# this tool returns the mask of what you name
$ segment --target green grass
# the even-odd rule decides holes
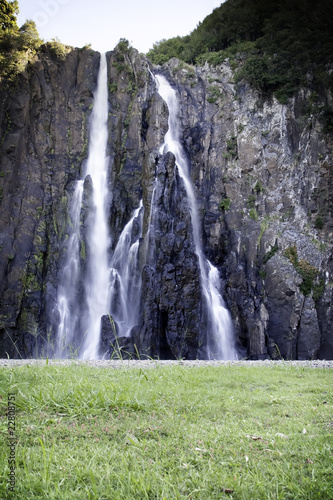
[[[14,495],[9,492],[6,477],[8,470],[8,451],[4,445],[0,450],[0,498],[84,499],[320,499],[333,499],[333,411],[332,404],[333,370],[320,368],[316,369],[289,365],[255,366],[234,365],[190,367],[179,364],[148,369],[136,368],[127,369],[124,362],[124,369],[96,368],[80,365],[34,365],[1,369],[0,429],[3,437],[7,437],[7,392],[15,392],[17,409],[16,422],[16,487]]]

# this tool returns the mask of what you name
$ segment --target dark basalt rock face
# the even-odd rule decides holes
[[[52,317],[56,290],[58,269],[63,250],[68,216],[68,201],[74,180],[79,178],[81,163],[86,155],[87,141],[87,126],[99,62],[99,55],[91,51],[72,50],[64,61],[57,61],[46,55],[40,56],[20,77],[18,83],[9,93],[1,93],[0,99],[1,105],[0,117],[1,129],[1,163],[0,274],[0,356],[36,356],[36,346],[49,336],[51,345],[52,331],[47,331],[47,317]]]
[[[173,153],[167,153],[164,157],[160,157],[156,169],[157,178],[152,202],[151,217],[152,228],[148,238],[148,246],[154,250],[148,253],[143,270],[143,290],[142,299],[144,314],[142,329],[143,335],[141,349],[146,351],[149,356],[158,356],[162,359],[179,358],[195,359],[199,354],[199,345],[203,342],[202,333],[205,329],[201,323],[199,306],[201,302],[199,265],[192,234],[192,224],[184,184],[178,174]]]
[[[190,161],[192,178],[198,203],[204,252],[221,273],[223,296],[232,314],[241,355],[253,358],[280,357],[296,359],[333,358],[333,284],[332,244],[333,228],[331,190],[333,183],[332,137],[324,133],[320,118],[307,112],[308,91],[302,90],[286,107],[273,100],[264,102],[259,94],[244,84],[234,84],[230,66],[194,68],[172,60],[162,68],[150,68],[164,74],[175,87],[179,96],[183,143]],[[89,122],[99,63],[99,54],[90,50],[73,49],[62,62],[46,54],[41,55],[21,74],[18,86],[5,93],[0,91],[0,155],[0,357],[20,357],[51,356],[55,349],[55,336],[59,318],[56,311],[57,288],[70,228],[69,204],[76,180],[80,179],[88,150]],[[107,54],[109,94],[109,221],[113,251],[123,229],[142,199],[144,208],[143,232],[139,250],[142,273],[142,291],[139,321],[128,338],[117,338],[118,326],[105,314],[102,319],[101,353],[134,357],[138,354],[166,358],[205,358],[207,341],[198,262],[193,241],[191,219],[184,189],[172,154],[160,155],[159,150],[167,129],[168,111],[156,90],[147,60],[133,49],[123,52],[116,50]],[[85,219],[89,211],[91,185],[85,180],[82,217],[81,266],[85,266]],[[329,96],[320,93],[318,105],[324,105]],[[85,332],[76,332],[76,346]],[[77,294],[84,300],[81,282]]]
[[[332,358],[332,210],[328,191],[332,181],[332,136],[324,133],[320,116],[309,115],[307,110],[309,92],[302,90],[286,107],[273,100],[263,102],[259,94],[243,84],[232,84],[232,72],[228,64],[215,69],[207,66],[194,70],[172,59],[164,70],[176,83],[180,98],[184,143],[191,160],[193,179],[197,189],[197,197],[203,212],[203,231],[206,253],[220,269],[226,281],[225,298],[233,315],[237,336],[251,358],[280,357],[299,359],[322,357]],[[318,106],[324,106],[329,97],[323,93],[318,99]],[[292,258],[292,251],[295,247],[296,257]]]

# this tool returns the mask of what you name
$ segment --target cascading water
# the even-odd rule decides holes
[[[117,323],[119,330],[121,336],[128,336],[133,328],[137,323],[139,308],[141,288],[141,276],[138,257],[139,247],[139,240],[142,235],[143,205],[141,200],[139,207],[135,211],[131,219],[123,229],[111,260],[111,267],[109,289],[111,308],[111,315]]]
[[[74,192],[70,211],[71,225],[72,229],[68,241],[66,257],[57,297],[57,308],[59,315],[59,322],[57,336],[57,355],[60,357],[66,356],[73,340],[73,334],[76,330],[78,326],[78,312],[77,287],[79,274],[80,258],[80,218],[83,189],[83,181],[81,180],[76,182],[76,186]]]
[[[100,66],[96,90],[94,94],[94,104],[90,122],[89,148],[84,177],[91,185],[91,195],[85,223],[86,227],[86,266],[83,287],[85,304],[83,312],[78,295],[78,283],[80,272],[80,245],[84,244],[80,233],[81,211],[84,186],[84,180],[77,181],[71,205],[71,232],[68,242],[64,269],[58,290],[57,308],[59,317],[57,337],[57,354],[61,357],[68,355],[75,347],[72,341],[78,329],[82,329],[78,334],[84,337],[82,359],[98,359],[101,331],[101,318],[109,313],[117,323],[120,336],[128,336],[138,318],[141,288],[141,280],[138,255],[139,249],[139,240],[142,235],[143,210],[142,201],[121,234],[110,262],[109,253],[111,245],[111,236],[109,232],[107,211],[109,199],[108,184],[108,158],[106,154],[108,137],[108,115],[107,63],[105,54],[101,54]]]
[[[108,158],[106,154],[108,137],[108,97],[106,56],[102,54],[90,124],[89,149],[83,180],[77,181],[71,204],[71,233],[68,240],[66,257],[61,282],[59,286],[57,308],[59,317],[57,342],[59,355],[68,355],[70,350],[69,346],[74,337],[85,335],[81,359],[95,359],[99,357],[102,317],[109,313],[117,324],[119,336],[128,336],[138,320],[141,291],[141,273],[139,265],[139,243],[142,236],[143,212],[142,201],[123,230],[120,236],[112,257],[110,257],[111,239],[108,227],[108,207],[109,203],[108,180]],[[179,174],[184,183],[191,215],[194,242],[199,262],[202,291],[207,305],[207,336],[210,340],[209,358],[233,359],[237,357],[234,345],[232,321],[219,292],[219,272],[205,257],[201,248],[199,222],[194,191],[191,183],[186,155],[180,143],[180,123],[178,119],[178,105],[176,94],[164,77],[157,75],[158,91],[169,107],[169,128],[160,152],[171,151],[175,156]],[[80,233],[81,209],[84,186],[85,181],[91,186],[85,220],[86,261],[84,268],[80,272],[80,244],[82,250],[83,238]],[[83,304],[78,289],[79,279],[83,272]]]
[[[111,243],[107,220],[108,188],[108,158],[106,154],[107,149],[108,131],[107,125],[108,115],[107,63],[105,54],[101,54],[100,66],[96,91],[94,95],[94,104],[91,119],[91,125],[89,141],[89,149],[85,175],[90,176],[92,185],[92,204],[91,211],[88,217],[87,246],[87,273],[84,285],[87,305],[87,324],[82,359],[97,359],[100,339],[101,317],[107,313],[109,300],[108,293],[109,272],[108,251]]]
[[[180,122],[178,118],[178,103],[176,93],[171,87],[165,77],[157,74],[156,79],[158,88],[158,92],[167,105],[169,110],[168,131],[165,136],[164,143],[159,150],[161,154],[171,151],[174,155],[180,176],[183,180],[188,199],[193,229],[193,236],[200,267],[201,285],[207,306],[208,326],[207,337],[213,340],[214,349],[208,347],[208,354],[211,359],[237,359],[237,355],[235,347],[232,321],[229,313],[219,292],[219,275],[218,271],[205,257],[203,253],[200,239],[199,222],[198,214],[194,192],[190,178],[188,164],[185,152],[180,142]]]

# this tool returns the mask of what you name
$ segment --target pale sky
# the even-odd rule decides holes
[[[220,6],[223,0],[112,0],[108,1],[102,0],[19,0],[20,13],[18,17],[18,25],[21,26],[28,19],[35,20],[40,37],[46,42],[56,37],[63,43],[78,47],[91,43],[93,49],[102,52],[114,49],[120,38],[126,38],[138,50],[145,53],[152,47],[153,43],[164,38],[187,35],[215,8]]]

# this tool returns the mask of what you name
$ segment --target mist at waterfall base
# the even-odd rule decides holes
[[[111,349],[101,353],[101,326],[104,319],[112,325],[115,336],[127,337],[138,323],[142,282],[139,261],[139,244],[142,234],[144,208],[142,200],[121,233],[115,248],[111,253],[112,239],[108,223],[108,218],[112,195],[109,188],[109,160],[107,156],[108,134],[108,97],[106,56],[102,53],[90,124],[88,156],[81,179],[75,183],[69,209],[70,221],[61,275],[59,281],[55,313],[59,319],[57,333],[57,357],[64,358],[76,355],[82,359],[98,359],[110,355]],[[202,294],[206,303],[207,317],[207,352],[209,359],[237,359],[234,338],[232,320],[219,292],[220,280],[218,271],[204,256],[201,245],[198,213],[186,156],[180,142],[181,133],[176,93],[163,76],[157,75],[156,80],[158,92],[166,103],[169,111],[169,128],[159,154],[170,151],[174,154],[179,174],[184,183],[192,221],[194,243],[199,262]],[[147,255],[154,250],[145,246]],[[150,210],[152,214],[154,199],[153,195]]]

